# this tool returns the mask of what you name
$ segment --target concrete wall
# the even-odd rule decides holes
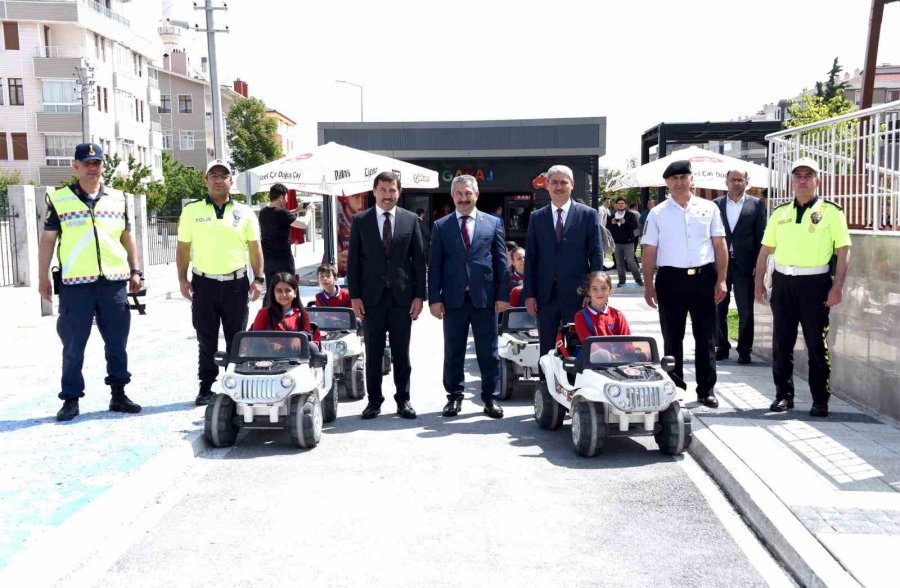
[[[831,311],[831,326],[829,336],[832,366],[832,386],[834,391],[866,408],[900,421],[900,289],[900,235],[860,233],[853,235],[851,260],[842,303]],[[772,317],[769,307],[756,304],[756,339],[753,349],[771,360]],[[808,370],[807,357],[801,334],[795,349],[795,373],[806,377]]]

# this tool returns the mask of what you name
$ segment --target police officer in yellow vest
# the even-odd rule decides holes
[[[776,208],[769,219],[756,265],[755,284],[755,298],[762,304],[766,304],[766,289],[763,282],[769,254],[774,254],[771,300],[773,320],[773,377],[777,393],[770,410],[781,413],[794,407],[793,352],[799,324],[802,328],[809,358],[809,383],[812,399],[811,416],[827,418],[830,393],[830,358],[827,340],[830,308],[840,303],[849,263],[851,241],[844,213],[840,207],[819,197],[816,192],[820,182],[820,170],[816,160],[801,157],[793,163],[791,171],[795,199]],[[832,278],[832,258],[837,259]]]
[[[215,397],[210,388],[218,376],[218,368],[214,362],[214,355],[218,348],[218,334],[221,323],[226,345],[226,352],[230,352],[234,335],[246,328],[248,316],[248,297],[253,302],[259,297],[263,280],[263,255],[260,242],[260,229],[256,215],[248,205],[231,200],[232,170],[223,160],[213,160],[207,167],[206,178],[207,198],[189,203],[184,208],[179,220],[178,243],[176,261],[181,294],[192,302],[192,319],[199,345],[198,377],[200,382],[199,391],[195,401],[198,406],[208,404]],[[247,273],[248,252],[254,277],[252,283]]]
[[[130,328],[130,312],[126,288],[135,293],[141,289],[141,271],[138,265],[137,248],[130,227],[125,196],[122,192],[102,185],[103,153],[98,144],[81,144],[76,147],[73,164],[78,181],[48,195],[48,207],[39,247],[39,293],[50,302],[52,294],[49,269],[55,247],[61,270],[57,331],[63,345],[63,357],[60,399],[65,402],[55,418],[60,421],[68,421],[79,415],[79,398],[84,396],[83,362],[85,349],[94,319],[105,345],[107,372],[105,383],[111,387],[110,412],[140,413],[141,407],[125,396],[124,387],[131,381],[127,366],[126,346]]]

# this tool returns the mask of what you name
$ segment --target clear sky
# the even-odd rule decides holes
[[[793,96],[825,77],[835,56],[850,73],[863,64],[870,5],[868,0],[583,0],[522,1],[462,0],[451,2],[405,1],[231,0],[225,12],[216,12],[217,26],[229,25],[231,34],[218,36],[219,71],[222,84],[239,77],[248,81],[251,93],[300,123],[296,140],[314,146],[317,121],[359,121],[359,89],[333,81],[340,78],[364,85],[365,121],[465,120],[607,116],[607,167],[622,167],[627,158],[638,155],[641,133],[659,122],[726,121],[754,113],[766,103]],[[887,5],[878,62],[900,63],[900,2]],[[202,16],[178,5],[186,20],[197,22]]]

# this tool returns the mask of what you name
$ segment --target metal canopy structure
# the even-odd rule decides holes
[[[704,145],[710,141],[735,141],[767,143],[765,135],[783,130],[783,123],[779,121],[733,121],[729,122],[707,122],[661,123],[644,132],[641,139],[641,166],[650,163],[650,148],[657,145],[657,158],[662,158],[669,154],[670,146],[681,145]],[[649,196],[649,188],[641,188],[642,201],[645,206]],[[658,200],[665,197],[665,188],[658,188]]]

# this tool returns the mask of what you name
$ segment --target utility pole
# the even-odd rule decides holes
[[[221,91],[219,86],[216,54],[215,33],[229,33],[227,25],[224,29],[215,29],[214,22],[214,10],[227,10],[227,4],[223,3],[221,7],[213,7],[213,0],[205,0],[205,6],[198,6],[195,1],[193,9],[206,11],[206,28],[200,28],[195,24],[195,30],[199,32],[206,32],[207,36],[210,73],[210,88],[212,103],[212,110],[214,141],[214,159],[225,159],[224,125],[221,101]]]
[[[82,143],[92,143],[91,138],[89,118],[89,111],[90,107],[94,102],[94,91],[95,87],[94,74],[94,68],[86,63],[75,67],[74,75],[76,83],[76,93],[80,94],[82,127]]]

